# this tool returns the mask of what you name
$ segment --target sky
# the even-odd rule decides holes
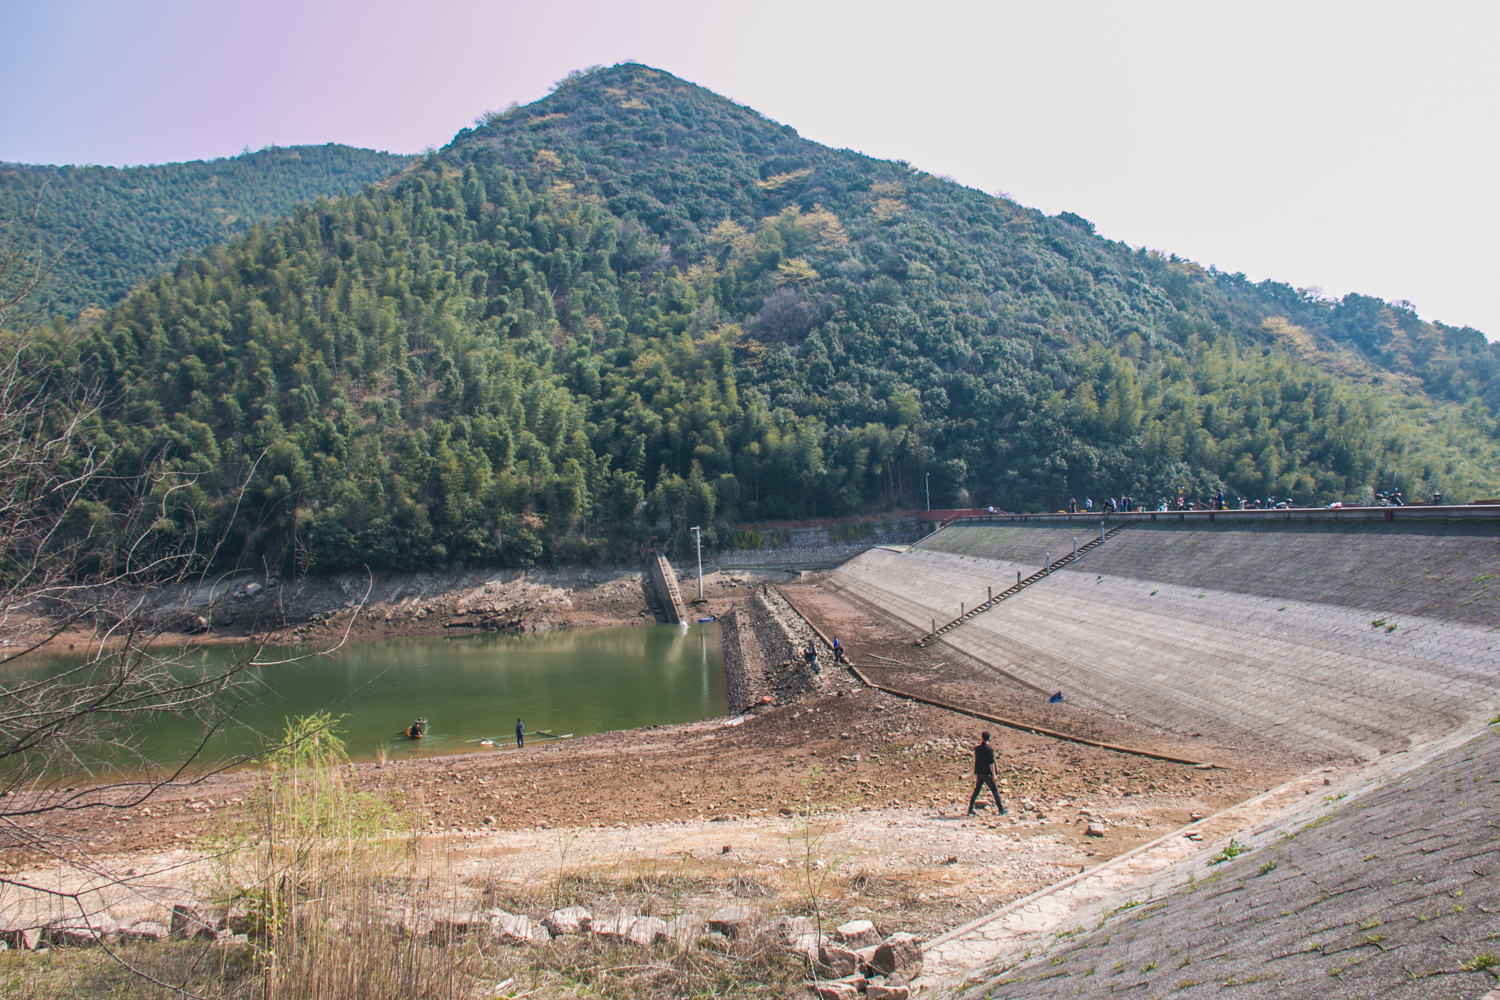
[[[815,141],[894,159],[1051,213],[1069,210],[1093,221],[1103,236],[1336,297],[1353,291],[1413,303],[1423,317],[1500,335],[1500,186],[1495,183],[1500,142],[1500,4],[1359,2],[1095,3],[683,2],[679,0],[491,0],[255,0],[0,0],[0,162],[129,164],[221,157],[264,145],[336,142],[406,153],[442,145],[483,111],[541,99],[569,70],[626,61],[646,62],[748,105]]]

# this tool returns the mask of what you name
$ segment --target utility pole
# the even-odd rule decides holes
[[[694,526],[690,530],[694,531],[697,554],[697,573],[698,601],[704,600],[703,591],[702,570],[701,547],[701,534],[700,527]]]
[[[926,507],[927,511],[931,512],[930,491],[930,473],[924,473],[924,493],[926,500]]]

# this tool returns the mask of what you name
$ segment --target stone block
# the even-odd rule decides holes
[[[118,938],[122,943],[141,942],[156,942],[167,939],[170,935],[170,929],[168,925],[156,921],[146,920],[139,920],[130,924],[122,926],[118,929]]]
[[[859,971],[859,960],[855,951],[838,944],[825,941],[818,950],[818,965],[820,972],[832,977],[838,977],[852,974]]]
[[[550,934],[524,914],[512,914],[502,910],[494,909],[487,912],[490,932],[506,944],[527,945],[546,944],[551,938]]]
[[[566,936],[587,934],[591,928],[593,916],[583,907],[567,907],[552,912],[541,921],[542,925],[553,938]]]
[[[732,905],[718,909],[708,917],[708,926],[710,931],[720,933],[731,939],[747,938],[752,934],[759,915],[753,908],[741,905]]]
[[[435,915],[428,936],[429,942],[435,945],[447,945],[455,943],[489,926],[488,916],[474,910],[449,910]]]
[[[170,937],[186,940],[203,939],[212,940],[216,934],[218,921],[214,919],[204,910],[199,907],[187,904],[175,904],[172,910],[169,927]]]
[[[668,922],[667,932],[670,940],[676,947],[684,949],[692,947],[707,930],[707,921],[701,914],[689,913],[680,916],[672,921]]]
[[[100,915],[88,921],[77,918],[57,922],[47,927],[43,936],[47,944],[62,947],[84,947],[98,944],[117,929],[114,921],[106,916]]]
[[[908,980],[915,978],[922,972],[923,954],[919,940],[912,934],[905,932],[896,932],[881,942],[874,953],[870,965],[879,972],[888,976],[898,972]]]
[[[626,913],[622,913],[593,922],[592,933],[599,938],[616,943],[631,943],[643,948],[668,941],[669,933],[668,923],[658,918]]]
[[[867,945],[878,943],[879,937],[872,922],[864,919],[857,919],[838,926],[835,930],[835,940],[857,948]]]

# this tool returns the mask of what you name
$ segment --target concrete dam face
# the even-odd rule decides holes
[[[994,672],[995,688],[1025,686],[1042,702],[1052,690],[1093,711],[1126,716],[1178,736],[1204,735],[1222,746],[1296,755],[1306,762],[1363,761],[1336,780],[1322,764],[1296,779],[1226,812],[1216,833],[1194,824],[929,943],[933,964],[956,970],[948,996],[969,1000],[1105,997],[1128,991],[1144,997],[1320,997],[1500,999],[1500,715],[1500,522],[1477,517],[1414,522],[1176,521],[1142,519],[1026,586],[1017,583],[1100,536],[1099,523],[1040,518],[1023,522],[954,524],[905,550],[872,549],[835,570],[823,585],[934,639]],[[942,631],[950,623],[1009,588],[1006,598]],[[1209,834],[1200,852],[1182,846],[1201,830]],[[1145,859],[1155,850],[1163,859],[1154,871]]]
[[[942,637],[951,647],[1027,685],[1183,735],[1201,733],[1250,745],[1268,744],[1335,757],[1371,759],[1459,729],[1496,704],[1500,691],[1500,524],[1484,521],[1407,522],[1139,523]],[[957,524],[935,532],[905,552],[872,548],[835,571],[829,584],[924,633],[1017,582],[1098,536],[1098,521],[1089,523]]]

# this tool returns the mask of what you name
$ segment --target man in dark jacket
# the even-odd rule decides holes
[[[967,815],[974,816],[974,804],[982,788],[987,786],[994,796],[997,809],[1000,815],[1005,815],[1007,811],[1003,806],[996,782],[997,774],[995,754],[990,744],[990,733],[986,731],[981,734],[981,743],[974,748],[974,762],[975,784],[970,800]]]

